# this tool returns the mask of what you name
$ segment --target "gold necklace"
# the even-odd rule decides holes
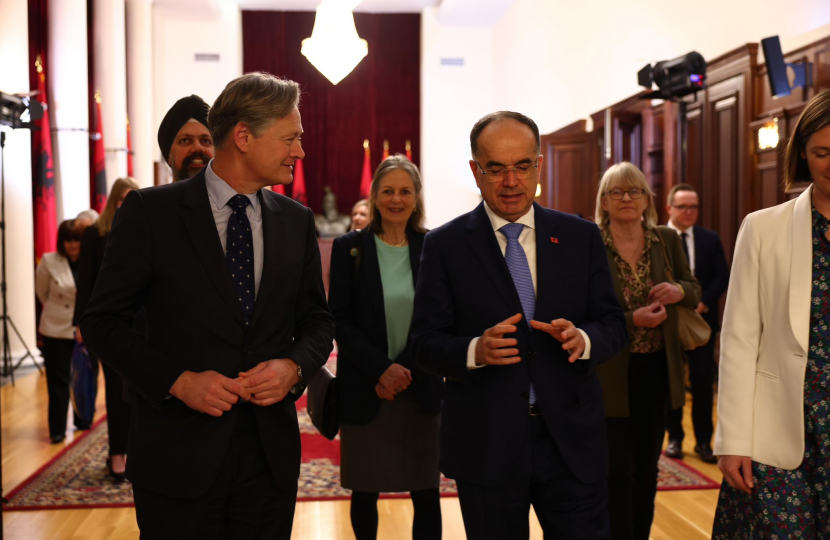
[[[408,240],[409,239],[405,236],[403,241],[397,244],[392,244],[386,241],[383,237],[379,236],[379,237],[383,243],[391,247],[402,247],[407,244]]]

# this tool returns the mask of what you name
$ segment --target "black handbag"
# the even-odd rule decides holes
[[[327,367],[323,366],[308,384],[307,411],[315,428],[327,439],[332,440],[336,437],[339,431],[339,424],[337,379]]]

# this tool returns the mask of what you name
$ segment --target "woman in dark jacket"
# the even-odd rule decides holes
[[[685,399],[683,376],[683,353],[679,337],[678,306],[694,309],[701,300],[701,287],[689,268],[679,237],[672,229],[658,226],[653,193],[643,173],[631,163],[623,162],[609,168],[601,180],[597,197],[596,221],[601,230],[616,292],[625,313],[629,335],[629,346],[616,357],[596,369],[603,388],[609,449],[608,493],[611,540],[648,540],[653,519],[658,476],[658,463],[666,427],[667,403],[672,410],[681,407]]]
[[[130,177],[117,179],[111,190],[105,209],[93,225],[86,228],[81,241],[81,252],[79,262],[77,293],[73,323],[76,328],[76,339],[82,343],[83,339],[79,327],[86,305],[90,298],[102,263],[107,242],[117,210],[129,192],[138,189],[136,182]],[[131,405],[124,400],[123,379],[107,363],[102,362],[105,379],[105,392],[110,451],[107,463],[110,474],[116,481],[122,481],[126,478],[125,473],[128,435],[131,410]]]
[[[352,490],[351,520],[357,540],[376,539],[378,521],[377,502],[380,492],[411,492],[414,508],[413,540],[441,538],[441,518],[439,498],[438,443],[441,379],[423,372],[416,366],[408,341],[414,293],[424,236],[421,185],[418,169],[403,156],[397,155],[382,161],[374,176],[370,196],[371,222],[364,230],[351,232],[335,240],[332,246],[329,303],[337,322],[339,405],[341,424],[341,479],[343,487]]]

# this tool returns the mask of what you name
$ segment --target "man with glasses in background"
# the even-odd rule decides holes
[[[705,463],[717,463],[717,457],[713,454],[711,443],[714,428],[712,419],[714,373],[716,365],[714,358],[715,335],[719,328],[719,299],[727,289],[729,278],[729,270],[718,233],[695,225],[699,214],[699,197],[694,187],[688,184],[679,184],[672,188],[667,196],[668,226],[680,234],[681,244],[689,262],[690,268],[702,287],[702,300],[696,309],[713,330],[708,343],[694,350],[687,351],[692,398],[692,421],[695,434],[695,451]],[[683,408],[668,412],[667,423],[669,443],[665,453],[670,457],[680,460],[683,456],[682,444],[685,434],[682,426]]]
[[[606,473],[608,457],[601,387],[593,368],[613,358],[628,342],[625,319],[615,293],[602,239],[595,225],[577,217],[547,209],[534,202],[541,162],[539,130],[532,119],[514,112],[489,113],[475,124],[470,135],[472,158],[468,163],[484,201],[477,208],[426,234],[415,298],[411,336],[416,359],[423,370],[447,378],[441,429],[441,471],[456,480],[467,539],[528,539],[528,514],[532,504],[547,537],[594,540],[608,537]]]

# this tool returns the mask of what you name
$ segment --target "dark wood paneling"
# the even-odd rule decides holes
[[[540,172],[541,195],[537,201],[544,206],[568,213],[579,214],[589,218],[593,215],[597,185],[591,178],[590,149],[593,139],[585,130],[585,126],[583,121],[581,131],[570,128],[564,133],[559,132],[542,137],[543,168]]]

